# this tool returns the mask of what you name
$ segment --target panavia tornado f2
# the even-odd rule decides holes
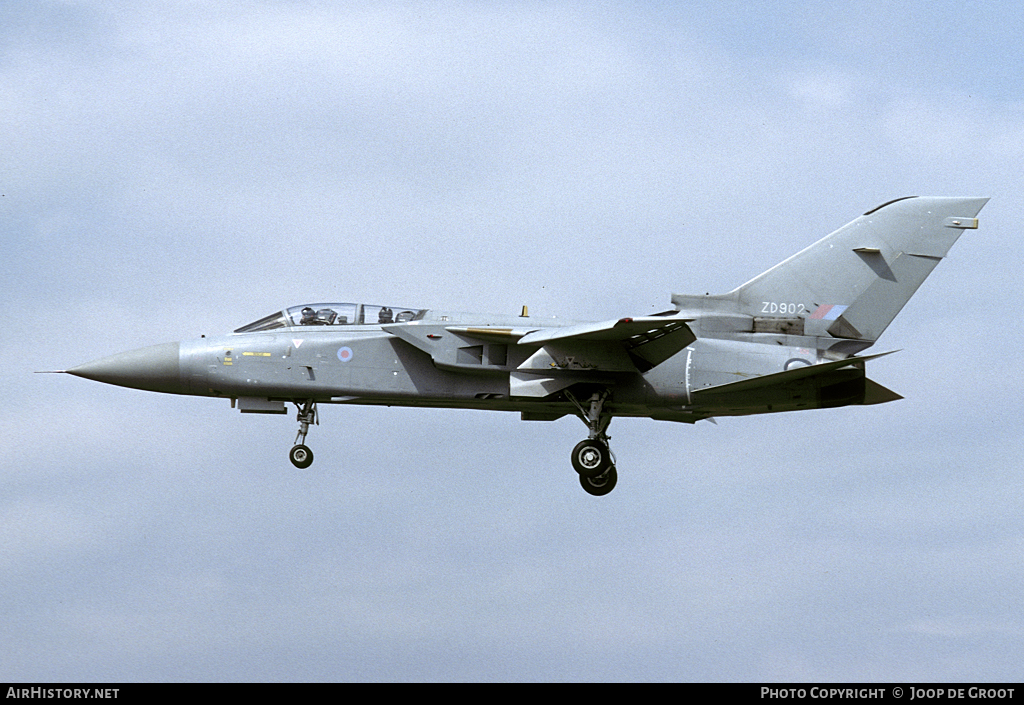
[[[902,397],[865,377],[865,362],[882,355],[859,355],[872,346],[965,229],[975,229],[986,198],[907,197],[879,206],[727,294],[671,296],[672,308],[657,314],[593,322],[539,321],[523,316],[498,316],[440,311],[417,307],[347,303],[313,303],[282,309],[221,337],[162,344],[113,355],[66,370],[70,375],[141,390],[227,399],[243,413],[285,414],[294,403],[299,429],[289,459],[300,469],[311,465],[314,455],[305,442],[319,404],[377,405],[515,411],[525,420],[552,421],[571,414],[583,421],[589,435],[572,449],[571,462],[585,491],[604,496],[616,486],[617,472],[607,433],[612,417],[625,416],[691,423],[710,418],[882,403]]]

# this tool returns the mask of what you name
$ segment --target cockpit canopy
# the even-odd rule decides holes
[[[242,333],[271,330],[280,328],[304,326],[375,325],[404,322],[421,319],[426,313],[426,309],[347,303],[316,303],[295,306],[270,315],[236,329],[234,333]]]

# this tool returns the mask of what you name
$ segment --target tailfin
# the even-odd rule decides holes
[[[822,335],[875,342],[966,228],[977,228],[977,214],[989,199],[978,198],[908,197],[887,203],[872,210],[743,285],[723,298],[733,298],[739,305],[739,311],[758,317],[777,318],[804,318],[808,335]]]

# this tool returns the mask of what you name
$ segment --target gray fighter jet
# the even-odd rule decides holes
[[[617,474],[607,432],[613,416],[630,416],[691,423],[710,418],[888,402],[902,397],[865,377],[865,361],[881,355],[857,355],[871,347],[965,229],[977,228],[977,215],[988,199],[907,197],[881,205],[729,293],[703,296],[672,295],[673,308],[660,313],[598,322],[538,321],[525,315],[504,317],[431,310],[419,307],[341,303],[315,303],[285,308],[221,337],[163,344],[113,355],[65,371],[75,376],[136,389],[227,399],[243,413],[285,414],[287,402],[296,405],[299,430],[289,456],[295,467],[308,468],[314,458],[305,441],[319,404],[386,405],[516,411],[523,420],[552,421],[571,414],[584,421],[589,436],[574,447],[570,459],[584,489],[592,495],[606,495],[616,484]]]

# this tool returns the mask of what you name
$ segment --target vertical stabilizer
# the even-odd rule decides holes
[[[809,326],[833,337],[872,341],[877,339],[965,230],[977,228],[977,215],[988,198],[907,197],[879,206],[728,294],[737,300],[741,311],[756,316],[805,318]]]

